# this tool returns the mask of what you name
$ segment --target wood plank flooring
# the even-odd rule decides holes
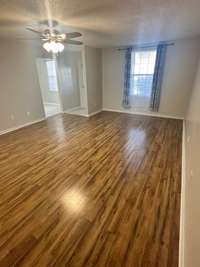
[[[178,267],[179,216],[181,183],[181,150],[182,122],[177,120],[147,117],[108,112],[103,112],[90,118],[86,118],[72,115],[58,115],[47,120],[12,133],[0,136],[0,266],[23,266],[92,267]]]

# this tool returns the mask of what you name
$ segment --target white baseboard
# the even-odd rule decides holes
[[[101,110],[106,111],[114,112],[123,113],[137,115],[141,115],[153,117],[168,118],[173,119],[177,119],[182,120],[184,119],[183,117],[175,116],[167,115],[159,113],[155,113],[149,112],[151,113],[145,112],[138,112],[131,110],[124,110],[112,109],[104,108]]]
[[[77,114],[73,113],[73,111],[75,111],[79,109],[81,109],[81,107],[76,107],[78,108],[75,108],[63,111],[63,113],[74,115],[76,115],[86,117],[90,117],[95,115],[101,112],[103,110],[101,109],[91,113],[87,114],[82,113],[81,115],[81,113]]]
[[[185,237],[184,239],[185,233],[184,231],[185,227],[185,199],[186,181],[186,153],[185,148],[186,142],[186,138],[185,119],[183,122],[183,126],[182,145],[182,175],[181,180],[182,178],[181,185],[181,199],[180,218],[180,230],[179,235],[180,233],[179,240],[179,267],[184,267],[185,265],[184,257],[185,245]]]
[[[100,110],[87,114],[82,114],[81,116],[87,117],[88,118],[93,116],[103,111],[101,110]]]
[[[87,117],[90,117],[95,115],[103,111],[102,110],[102,109],[99,110],[88,114]]]
[[[4,130],[0,132],[0,135],[3,135],[7,133],[12,132],[17,130],[31,125],[42,121],[46,119],[45,117],[37,120],[35,120],[31,122],[29,122],[25,124],[14,127]]]

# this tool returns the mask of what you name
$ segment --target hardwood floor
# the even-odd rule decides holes
[[[42,122],[0,137],[0,266],[34,266],[101,267],[178,267],[179,216],[181,181],[181,156],[182,122],[177,120],[147,117],[108,112],[103,112],[89,119],[82,117],[70,115],[58,115]]]

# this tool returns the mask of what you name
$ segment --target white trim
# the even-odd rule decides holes
[[[81,113],[83,114],[79,113],[73,113],[73,111],[69,112],[71,111],[63,111],[64,114],[66,114],[78,116],[89,117],[89,115],[87,114],[85,114]],[[74,111],[75,111],[75,110],[74,109]]]
[[[182,147],[182,175],[181,180],[182,178],[181,185],[181,199],[180,218],[180,227],[179,246],[179,267],[184,267],[185,265],[184,256],[185,244],[185,240],[184,236],[185,236],[184,232],[185,228],[185,199],[186,181],[186,146],[186,132],[185,119],[183,122]]]
[[[155,117],[166,118],[175,119],[184,120],[184,118],[179,116],[175,116],[167,115],[159,113],[152,113],[142,112],[138,112],[131,110],[124,110],[112,109],[104,108],[101,110],[105,111],[116,112],[121,113],[132,114],[137,115],[141,115]]]
[[[103,111],[102,110],[101,108],[100,110],[98,110],[87,115],[87,117],[90,117],[95,115]]]
[[[83,104],[84,107],[88,109],[88,87],[87,74],[86,59],[86,48],[84,44],[81,54],[82,66],[83,67],[82,71],[83,71],[82,75],[83,73],[83,77],[84,93],[85,94],[84,96],[85,100],[84,98],[85,102],[84,100],[85,103],[80,103]]]
[[[46,119],[44,116],[43,118],[30,122],[27,123],[19,126],[14,127],[4,130],[0,132],[0,135],[3,135],[7,133],[12,132],[17,130],[31,125],[42,121]]]
[[[60,107],[60,104],[58,103],[45,102],[42,104],[52,106]]]
[[[75,111],[79,109],[80,107],[79,108],[75,108],[62,112],[64,113],[72,115],[76,115],[86,117],[88,118],[93,116],[101,112],[103,110],[101,109],[96,111],[88,114],[81,113],[83,114],[80,113],[78,114],[72,112]]]
[[[45,119],[51,118],[51,117],[64,113],[61,111],[58,112],[53,114],[47,115],[46,115]]]

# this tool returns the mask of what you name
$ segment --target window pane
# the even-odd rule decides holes
[[[47,70],[49,75],[56,76],[56,70],[55,61],[51,60],[50,62],[50,60],[46,62],[47,66]]]
[[[149,50],[141,51],[136,51],[132,52],[132,56],[131,75],[132,73],[131,80],[131,91],[132,95],[136,96],[145,97],[149,97],[150,99],[151,94],[152,84],[156,58],[156,49],[152,50],[153,49]]]
[[[148,51],[137,51],[132,53],[132,74],[152,74],[154,73],[156,54],[156,50],[152,50]]]
[[[153,77],[153,75],[132,75],[131,84],[132,94],[136,96],[142,96],[149,97],[151,96],[151,92]]]

